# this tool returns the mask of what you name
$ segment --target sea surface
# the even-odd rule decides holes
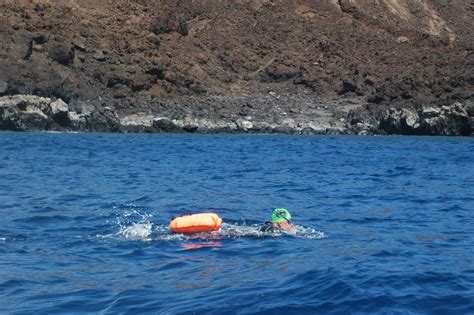
[[[20,133],[2,132],[0,138],[0,314],[356,314],[474,314],[474,139],[443,137],[382,137],[251,135],[195,135]],[[183,213],[209,211],[219,214],[225,220],[221,231],[191,235],[173,234],[167,228],[170,219]],[[286,207],[292,214],[296,229],[294,233],[261,233],[258,226],[269,219],[274,207]]]

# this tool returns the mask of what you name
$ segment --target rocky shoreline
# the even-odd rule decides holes
[[[357,100],[345,99],[320,100],[302,96],[278,95],[271,92],[267,95],[239,97],[231,96],[215,96],[204,98],[193,98],[177,99],[172,101],[147,99],[136,102],[132,112],[128,103],[123,109],[118,104],[106,99],[86,102],[72,102],[68,104],[62,100],[32,95],[16,95],[0,97],[0,130],[27,131],[133,132],[222,133],[257,133],[379,135],[395,134],[414,135],[473,136],[474,104],[469,101],[464,103],[456,102],[446,106],[437,107],[429,106],[417,108],[374,108]],[[151,112],[150,108],[158,109]]]
[[[322,134],[362,134],[451,135],[472,136],[474,76],[472,71],[474,35],[470,2],[463,0],[454,0],[448,6],[441,2],[387,0],[373,1],[231,1],[218,5],[211,1],[107,1],[35,1],[19,0],[0,2],[0,129],[109,132],[200,132]]]

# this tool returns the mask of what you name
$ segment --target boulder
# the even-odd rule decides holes
[[[23,95],[19,95],[17,96],[10,96],[0,97],[0,129],[5,130],[14,130],[18,131],[35,130],[48,130],[55,128],[49,126],[54,123],[50,117],[42,111],[49,109],[47,106],[51,100],[49,99],[40,97]]]
[[[459,135],[468,136],[472,134],[472,120],[463,104],[457,102],[449,106],[435,107],[423,107],[417,111],[413,109],[391,109],[380,119],[380,129],[390,134],[428,135]]]
[[[68,106],[65,102],[60,99],[57,100],[50,103],[51,113],[54,115],[61,113],[68,112]]]
[[[48,47],[48,53],[49,57],[58,63],[66,66],[72,63],[74,59],[74,48],[69,42],[65,41],[63,42],[55,42]]]
[[[362,122],[358,122],[352,125],[351,126],[351,130],[354,134],[363,135],[373,134],[374,126],[369,123]]]
[[[375,84],[376,80],[376,78],[372,76],[371,77],[370,75],[366,77],[364,81],[365,84],[372,86]]]
[[[408,135],[413,134],[419,134],[419,115],[415,110],[406,108],[398,109],[391,108],[380,120],[380,128],[389,134],[404,134]]]
[[[259,121],[254,123],[254,127],[253,128],[254,130],[258,130],[260,132],[264,132],[271,133],[276,126],[277,125],[273,124],[263,121]]]
[[[198,131],[199,127],[197,124],[185,124],[183,127],[183,129],[184,131],[192,133]]]
[[[350,92],[354,92],[358,95],[360,96],[364,94],[363,93],[362,90],[358,87],[356,83],[344,80],[342,83],[342,85],[338,93],[339,95],[343,95]]]
[[[155,129],[159,131],[177,131],[181,129],[170,119],[165,117],[159,117],[153,119],[153,123],[152,124]]]
[[[339,94],[343,94],[349,92],[354,92],[357,88],[356,84],[353,83],[348,81],[343,81],[341,89],[339,93]]]
[[[443,106],[440,108],[435,108],[431,107],[425,108],[420,112],[420,123],[424,134],[435,135],[458,135],[469,136],[472,132],[472,120],[463,104],[456,102],[449,106]]]
[[[51,118],[59,125],[62,127],[67,127],[69,126],[71,121],[70,121],[68,113],[69,113],[68,106],[65,102],[60,99],[57,100],[50,103]]]
[[[252,122],[241,118],[240,118],[236,120],[236,124],[238,128],[239,129],[243,131],[247,131],[253,128],[254,127]]]
[[[97,109],[93,111],[90,115],[85,116],[86,126],[89,131],[100,132],[114,132],[120,130],[120,121],[117,115],[111,109],[107,107],[103,109]]]
[[[290,129],[296,129],[297,127],[297,125],[294,119],[291,118],[287,118],[283,120],[281,124],[284,127]]]
[[[49,98],[42,97],[30,95],[15,95],[13,96],[8,96],[0,98],[0,106],[12,107],[17,109],[19,112],[37,113],[41,112],[46,113],[49,109],[49,104],[51,103],[51,99]]]
[[[309,133],[316,134],[325,134],[328,127],[327,125],[316,122],[310,121],[312,122],[309,122],[304,126],[303,130],[305,130]]]
[[[72,130],[84,130],[87,123],[85,116],[86,115],[79,114],[75,112],[68,112],[67,114],[67,118],[69,122],[69,129]]]

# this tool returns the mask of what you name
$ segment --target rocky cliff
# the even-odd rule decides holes
[[[48,123],[32,129],[124,131],[250,131],[312,133],[380,133],[468,135],[472,133],[474,68],[473,42],[474,6],[470,1],[384,0],[268,1],[155,1],[31,0],[7,1],[0,1],[0,96],[8,96],[0,102],[0,129],[31,130],[31,123],[22,124],[28,109],[12,104],[12,95],[27,94],[51,99],[49,103],[62,102],[58,117],[56,104],[50,109],[40,109]]]

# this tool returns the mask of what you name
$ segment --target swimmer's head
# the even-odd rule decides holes
[[[288,222],[290,225],[291,223],[291,215],[288,210],[287,210],[283,208],[275,208],[273,212],[271,218],[271,222],[273,223],[277,223]]]

